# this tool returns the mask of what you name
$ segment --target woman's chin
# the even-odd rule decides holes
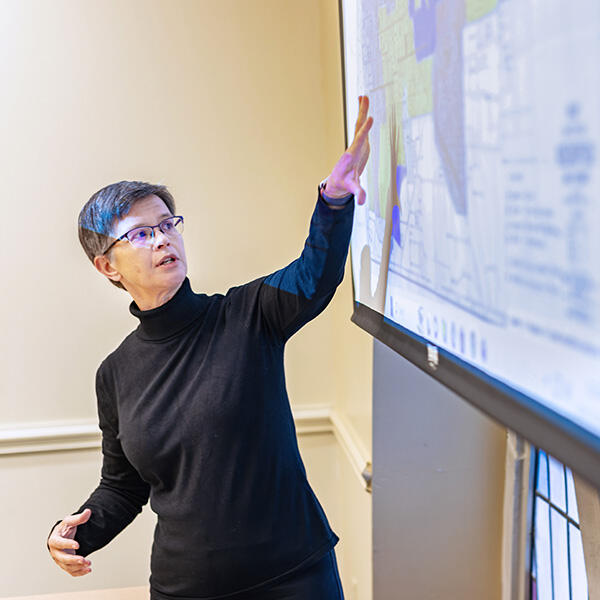
[[[186,270],[180,266],[179,268],[172,268],[167,271],[160,274],[160,281],[166,283],[170,287],[174,287],[178,288],[184,280],[186,276]]]

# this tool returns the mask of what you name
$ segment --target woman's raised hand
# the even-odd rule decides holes
[[[327,197],[336,198],[342,197],[351,193],[357,198],[359,206],[365,203],[366,194],[360,185],[359,178],[363,171],[367,161],[370,151],[368,136],[369,131],[373,123],[373,117],[367,117],[369,105],[369,100],[367,96],[359,96],[359,111],[356,123],[354,140],[335,166],[327,180],[325,193]]]
[[[47,541],[50,552],[53,559],[61,568],[74,577],[85,575],[91,571],[91,562],[84,557],[76,555],[76,551],[80,546],[74,539],[78,526],[88,521],[91,515],[91,509],[86,508],[83,512],[66,517],[60,523],[56,525]]]

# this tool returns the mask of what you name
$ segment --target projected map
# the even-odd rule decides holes
[[[348,0],[343,2],[347,127],[352,132],[360,94],[368,94],[374,123],[370,134],[371,156],[361,180],[367,194],[367,204],[356,208],[351,250],[357,301],[383,314],[389,321],[447,351],[516,390],[534,398],[600,435],[600,185],[597,146],[600,135],[600,1],[591,0],[438,0]]]

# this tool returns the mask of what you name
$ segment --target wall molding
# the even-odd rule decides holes
[[[73,450],[78,450],[94,448],[101,448],[101,433],[96,422],[90,421],[68,422],[51,422],[21,425],[0,429],[0,456]]]
[[[334,433],[333,428],[333,424],[331,418],[331,409],[328,407],[317,406],[311,407],[292,409],[297,435],[301,436],[306,435],[322,433]]]
[[[10,428],[5,427],[0,429],[0,457],[28,454],[93,449],[99,449],[101,445],[101,433],[96,422],[87,420],[74,422],[48,422],[14,426]],[[332,407],[322,406],[293,409],[294,419],[298,436],[328,433],[333,435],[350,463],[355,474],[364,488],[370,491],[370,458],[359,437],[351,426]]]
[[[366,491],[371,492],[372,470],[372,464],[369,456],[366,451],[362,442],[352,426],[348,424],[344,418],[336,410],[330,410],[329,417],[332,424],[332,430],[340,447],[342,448],[352,467],[354,473]]]

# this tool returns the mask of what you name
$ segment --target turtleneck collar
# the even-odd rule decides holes
[[[188,276],[186,277],[173,297],[163,304],[155,308],[145,311],[141,310],[133,300],[129,307],[130,313],[140,320],[140,324],[136,331],[139,337],[149,340],[158,341],[172,336],[182,331],[193,321],[200,316],[207,297],[202,294],[196,294],[192,291]]]

